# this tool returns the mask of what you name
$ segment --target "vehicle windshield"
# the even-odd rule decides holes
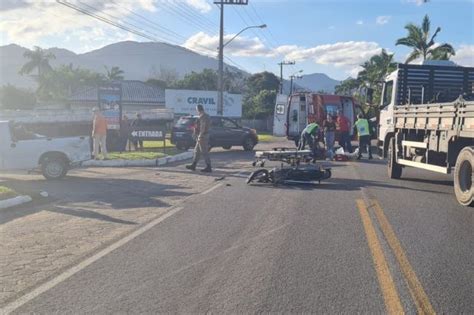
[[[383,94],[383,99],[382,106],[385,107],[391,104],[392,98],[393,85],[394,83],[393,81],[389,81],[384,83]]]
[[[238,314],[474,314],[474,185],[474,92],[474,0],[0,0],[0,314]]]

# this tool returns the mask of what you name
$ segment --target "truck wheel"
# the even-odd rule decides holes
[[[48,159],[45,159],[42,163],[42,173],[45,178],[51,180],[63,178],[67,173],[68,169],[68,165],[67,161],[62,158],[52,158]]]
[[[474,188],[472,185],[473,170],[474,162],[474,147],[465,147],[459,154],[456,162],[454,174],[454,189],[456,197],[458,201],[461,205],[468,206],[474,206]]]
[[[388,174],[389,178],[395,179],[399,179],[401,177],[402,173],[402,168],[400,164],[396,163],[396,161],[395,138],[391,138],[389,143],[388,152],[388,168],[387,166]]]

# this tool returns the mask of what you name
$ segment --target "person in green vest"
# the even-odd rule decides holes
[[[313,149],[314,151],[314,142],[317,141],[317,137],[319,130],[319,125],[314,122],[309,124],[302,131],[298,147],[298,150],[304,150],[306,145],[307,143],[312,151]]]
[[[367,119],[366,120],[360,112],[357,117],[358,117],[358,119],[355,123],[354,129],[355,128],[356,130],[358,135],[359,141],[359,151],[357,159],[361,159],[362,155],[362,150],[365,149],[370,157],[367,158],[372,159],[372,155],[370,146],[370,134],[369,123]]]

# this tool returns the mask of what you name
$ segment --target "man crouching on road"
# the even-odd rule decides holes
[[[205,168],[200,171],[205,172],[212,172],[210,159],[209,154],[209,130],[211,121],[209,116],[204,110],[203,106],[199,103],[196,107],[199,117],[197,126],[197,130],[194,131],[197,136],[196,143],[194,151],[194,155],[192,164],[186,166],[186,168],[194,171],[198,162],[199,162],[201,155],[202,155],[206,164]]]

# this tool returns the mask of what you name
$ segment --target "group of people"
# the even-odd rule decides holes
[[[351,134],[351,124],[348,118],[340,111],[338,111],[335,120],[331,114],[328,114],[326,119],[324,120],[322,128],[315,122],[308,124],[302,132],[301,135],[298,146],[298,150],[304,150],[307,144],[308,144],[314,155],[318,155],[320,138],[324,141],[326,152],[327,159],[333,160],[335,155],[334,148],[336,137],[336,132],[339,132],[339,143],[346,153],[352,153]],[[370,149],[370,130],[368,120],[364,118],[362,114],[359,114],[354,126],[354,129],[357,133],[359,141],[359,149],[357,159],[361,159],[363,148],[367,151],[369,160],[373,158]]]
[[[92,128],[93,150],[94,159],[98,160],[101,152],[103,159],[108,159],[107,144],[107,135],[108,125],[106,119],[99,108],[95,107],[93,110],[93,124]],[[143,150],[143,140],[132,138],[130,135],[133,128],[139,126],[142,120],[142,115],[138,113],[135,120],[130,121],[126,115],[123,118],[120,125],[120,138],[127,142],[122,144],[121,147],[125,147],[130,151],[133,144],[134,150]]]

